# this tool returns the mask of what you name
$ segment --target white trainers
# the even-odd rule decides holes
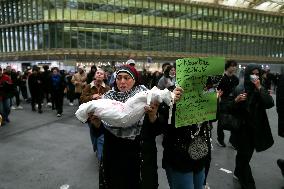
[[[61,114],[57,114],[57,117],[61,117],[63,115]]]
[[[13,110],[16,110],[16,107],[15,106],[11,106],[12,111]]]
[[[21,110],[23,109],[23,107],[19,105],[19,106],[16,107],[16,109]]]
[[[204,189],[210,189],[209,184],[207,182],[206,185],[205,184]]]
[[[48,107],[51,107],[52,105],[51,101],[50,103],[49,101],[47,104]]]
[[[74,106],[74,104],[70,102],[69,104],[70,106]]]

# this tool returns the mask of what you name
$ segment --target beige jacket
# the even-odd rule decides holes
[[[71,81],[75,86],[75,93],[82,93],[82,91],[86,84],[87,74],[84,72],[83,74],[77,73],[73,75]]]

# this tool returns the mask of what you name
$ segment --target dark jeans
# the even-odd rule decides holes
[[[26,99],[24,100],[28,99],[27,88],[26,86],[21,86],[20,89],[23,99]]]
[[[53,91],[52,94],[52,100],[54,103],[55,107],[57,111],[57,114],[62,114],[63,110],[63,109],[64,93],[60,91]]]
[[[73,99],[78,99],[78,103],[80,106],[81,102],[80,100],[81,94],[82,93],[75,93],[75,98]]]
[[[45,89],[44,92],[44,98],[45,98],[47,103],[51,102],[51,95],[49,91],[50,90]]]
[[[42,103],[41,105],[42,101],[42,97],[41,99],[40,95],[36,94],[32,94],[31,97],[31,102],[32,110],[35,110],[35,104],[38,104],[38,110],[42,110]]]
[[[14,91],[14,96],[16,100],[16,106],[19,106],[20,104],[20,95],[18,87],[16,87]],[[11,99],[11,105],[13,105],[12,100],[13,96]]]

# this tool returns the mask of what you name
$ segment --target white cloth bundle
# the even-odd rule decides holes
[[[144,107],[150,104],[150,102],[158,101],[159,103],[164,102],[168,105],[170,105],[172,101],[173,97],[173,93],[172,93],[167,89],[161,90],[154,86],[151,90],[140,92],[130,98],[124,103],[115,100],[105,99],[101,99],[90,101],[86,103],[81,104],[75,114],[78,119],[83,122],[86,122],[88,118],[88,113],[92,112],[104,122],[109,125],[116,127],[128,127],[133,125],[139,121],[143,117],[145,112]]]

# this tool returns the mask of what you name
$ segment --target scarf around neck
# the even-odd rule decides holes
[[[134,140],[136,136],[140,134],[141,131],[144,118],[144,116],[140,121],[133,125],[131,125],[128,127],[115,127],[111,125],[106,123],[107,122],[102,121],[106,129],[114,135],[118,137],[127,139]],[[136,94],[140,92],[148,90],[144,85],[139,85],[134,87],[129,91],[125,92],[121,92],[113,90],[109,91],[108,92],[104,94],[102,98],[107,99],[109,99],[119,101],[124,103],[125,102]]]

